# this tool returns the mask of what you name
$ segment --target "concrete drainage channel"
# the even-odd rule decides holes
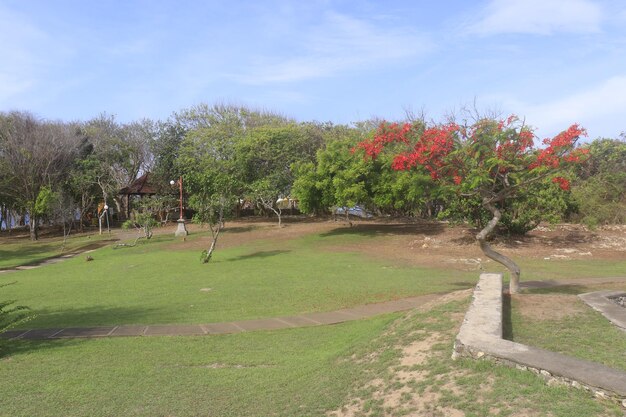
[[[473,294],[473,298],[454,345],[453,358],[464,357],[488,359],[501,364],[536,373],[546,379],[549,384],[561,384],[568,385],[591,392],[595,397],[615,400],[626,408],[626,372],[588,361],[502,339],[502,307],[503,287],[501,274],[481,274]],[[591,298],[595,302],[600,304],[604,310],[620,315],[626,310],[609,299],[620,295],[613,292],[599,292],[580,295],[583,300]]]

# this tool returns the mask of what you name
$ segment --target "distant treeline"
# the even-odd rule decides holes
[[[360,206],[377,215],[408,216],[466,221],[479,225],[489,216],[477,201],[453,194],[435,183],[427,173],[392,170],[390,156],[368,159],[353,151],[355,146],[374,135],[382,120],[369,120],[346,125],[315,122],[299,122],[276,113],[251,109],[242,106],[201,104],[175,113],[166,121],[141,120],[122,124],[113,116],[104,114],[86,122],[67,122],[42,120],[27,112],[0,113],[0,216],[4,219],[28,219],[32,238],[36,240],[38,225],[76,222],[80,228],[97,217],[106,203],[121,220],[135,209],[162,214],[177,209],[178,189],[169,184],[173,180],[183,179],[186,208],[201,212],[219,202],[229,215],[236,215],[246,204],[262,213],[281,213],[280,201],[296,201],[301,212],[315,214],[330,213],[336,207]],[[623,133],[620,138],[598,138],[587,144],[592,158],[570,174],[571,192],[558,192],[555,184],[547,182],[528,193],[522,193],[502,224],[509,232],[525,232],[541,221],[574,221],[595,225],[626,222],[626,138]],[[148,171],[154,195],[141,203],[123,197],[119,192]]]

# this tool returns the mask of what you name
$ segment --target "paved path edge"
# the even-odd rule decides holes
[[[468,357],[476,359],[486,359],[522,370],[528,370],[546,379],[549,384],[567,385],[586,390],[598,398],[610,399],[619,403],[626,409],[626,372],[589,361],[502,339],[502,303],[503,293],[502,274],[491,274],[485,273],[480,275],[480,279],[474,290],[472,300],[454,344],[452,358]]]

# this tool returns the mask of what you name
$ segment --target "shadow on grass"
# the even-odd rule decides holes
[[[57,258],[68,255],[76,255],[86,251],[98,249],[104,247],[113,242],[119,241],[117,239],[108,239],[83,245],[61,252],[62,243],[35,245],[29,245],[25,247],[10,251],[4,250],[0,250],[0,258],[4,261],[10,261],[14,259],[21,259],[25,257],[33,259],[26,259],[7,267],[0,267],[0,271],[5,270],[11,270],[21,266],[36,266],[48,260]]]
[[[248,254],[235,257],[228,259],[228,261],[238,261],[252,259],[260,258],[260,259],[279,255],[291,252],[290,250],[272,250],[270,251],[259,251]]]
[[[22,258],[28,257],[27,258],[39,256],[43,254],[60,249],[60,245],[54,244],[44,244],[40,245],[25,245],[22,247],[16,248],[13,250],[0,250],[0,257],[3,261]],[[35,260],[30,260],[26,262],[32,262]]]
[[[478,280],[478,273],[475,281],[462,281],[454,282],[450,283],[451,285],[463,288],[463,289],[470,288],[471,288],[475,286]]]
[[[141,325],[154,321],[155,317],[167,316],[166,312],[161,312],[155,309],[138,308],[130,307],[113,307],[93,306],[91,307],[71,309],[33,309],[28,312],[34,317],[29,321],[20,325],[15,329],[11,329],[11,332],[19,331],[25,331],[31,329],[48,329],[53,328],[58,329],[67,328],[100,327],[120,325]]]
[[[510,294],[504,292],[502,300],[502,321],[503,319],[502,327],[502,335],[504,339],[512,341],[514,336],[512,322],[511,296]]]
[[[10,360],[11,356],[26,354],[30,352],[58,349],[69,347],[84,342],[78,339],[55,339],[37,340],[15,339],[14,340],[0,339],[0,360]]]
[[[228,226],[224,228],[224,233],[232,233],[234,234],[250,232],[259,228],[258,226]]]
[[[558,286],[548,286],[541,288],[530,288],[524,289],[524,293],[531,294],[559,294],[576,295],[588,292],[591,290],[589,286],[583,285],[560,285]]]
[[[371,237],[389,235],[414,235],[418,234],[431,235],[437,235],[442,233],[445,229],[445,224],[432,222],[434,223],[415,223],[393,224],[357,224],[352,227],[337,228],[321,234],[322,237],[356,235]]]

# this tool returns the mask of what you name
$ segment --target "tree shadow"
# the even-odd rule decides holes
[[[468,281],[459,281],[450,283],[451,285],[462,288],[471,288],[475,286],[477,282],[478,278],[477,276],[477,280],[472,282]]]
[[[255,226],[252,225],[248,226],[228,226],[224,228],[224,233],[232,233],[234,234],[250,232],[259,228],[259,226]]]
[[[62,329],[76,329],[113,327],[119,325],[144,325],[149,321],[153,321],[156,309],[152,309],[128,307],[108,307],[92,306],[92,307],[72,309],[48,309],[32,310],[33,319],[21,324],[18,328],[9,330],[0,336],[0,359],[6,356],[21,354],[44,349],[57,349],[80,343],[80,338],[46,338],[46,336],[51,335]],[[11,338],[22,334],[28,330],[32,330],[44,336],[32,338]],[[159,315],[167,315],[163,313]]]
[[[228,259],[228,261],[239,261],[251,259],[262,258],[260,259],[280,255],[286,253],[290,253],[292,250],[273,250],[269,251],[258,251],[248,254],[235,257]]]
[[[357,235],[367,237],[405,235],[415,235],[419,234],[426,235],[437,235],[444,232],[446,225],[442,223],[434,222],[422,222],[418,223],[391,223],[387,224],[359,223],[351,227],[336,228],[320,235],[323,237],[341,236],[352,235]]]
[[[550,285],[551,281],[546,281],[538,283],[545,283],[545,285],[541,287],[537,288],[524,288],[523,293],[528,294],[557,294],[576,295],[588,292],[592,289],[586,285],[556,285],[554,284]]]
[[[511,295],[507,293],[504,293],[502,299],[502,335],[503,339],[509,340],[513,341],[514,334],[512,322]]]
[[[60,252],[60,243],[53,244],[33,245],[18,249],[14,251],[0,250],[0,259],[7,260],[18,259],[26,257],[34,257],[35,259],[26,260],[9,267],[0,267],[0,271],[7,270],[13,270],[21,266],[36,266],[44,263],[49,260],[58,258],[69,255],[74,256],[86,251],[91,250],[99,249],[106,246],[110,243],[118,241],[120,239],[107,239],[82,245],[67,251]],[[50,252],[54,252],[45,256],[39,256]]]
[[[0,360],[10,360],[10,357],[25,354],[36,351],[61,349],[76,345],[83,341],[76,339],[46,339],[40,340],[18,339],[6,339],[0,338]]]
[[[32,319],[20,325],[15,329],[11,329],[12,332],[19,331],[25,331],[30,329],[67,328],[114,326],[122,324],[144,324],[149,321],[153,321],[156,313],[160,316],[166,315],[159,309],[142,308],[132,307],[115,307],[91,306],[83,308],[51,309],[34,309],[29,311]]]

